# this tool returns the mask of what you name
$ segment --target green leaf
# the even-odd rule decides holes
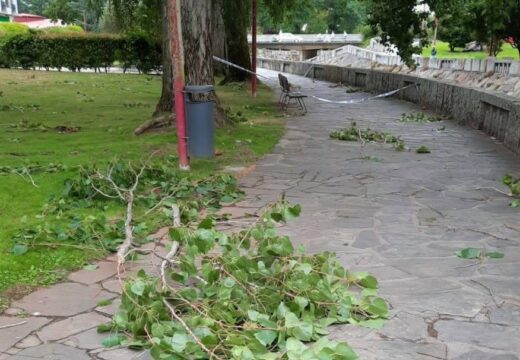
[[[423,145],[422,145],[415,151],[419,154],[428,154],[432,152],[430,150],[427,146]]]
[[[97,270],[99,266],[95,264],[91,264],[84,266],[83,269],[89,271],[93,271]]]
[[[198,226],[198,229],[205,229],[210,230],[213,228],[214,224],[213,220],[211,217],[207,217],[207,218],[200,222]]]
[[[166,332],[166,328],[163,324],[159,323],[153,323],[151,327],[151,333],[153,337],[160,338],[164,337]]]
[[[383,327],[385,323],[385,320],[383,319],[368,319],[370,320],[363,321],[358,324],[361,325],[361,326],[374,329],[379,329]]]
[[[486,256],[493,259],[500,259],[505,257],[504,253],[498,252],[488,252],[490,253],[486,253]]]
[[[109,323],[102,324],[97,327],[97,332],[100,333],[106,333],[111,331],[114,327],[112,322],[107,322]]]
[[[286,346],[286,350],[290,359],[295,359],[300,359],[301,354],[307,350],[307,348],[302,342],[297,339],[291,337],[291,338],[287,339]]]
[[[310,341],[312,337],[313,333],[313,326],[311,322],[300,321],[296,315],[292,312],[288,312],[285,316],[285,326],[288,330],[288,334],[293,335],[296,339],[304,341]]]
[[[258,320],[258,316],[261,314],[259,312],[252,310],[248,310],[247,312],[248,316],[251,321],[255,322]]]
[[[128,314],[126,310],[120,310],[114,317],[114,321],[117,326],[122,329],[126,328],[128,324]]]
[[[282,303],[284,302],[280,303],[277,309],[276,314],[277,318],[281,320],[281,319],[285,319],[286,316],[290,311],[284,303]]]
[[[171,340],[171,345],[174,351],[181,353],[185,350],[186,346],[190,339],[188,335],[184,333],[176,332],[173,336]]]
[[[300,296],[296,296],[294,299],[294,301],[298,306],[300,311],[303,312],[306,307],[308,306],[309,302],[309,300],[305,298]]]
[[[357,277],[358,279],[357,283],[361,286],[365,288],[372,289],[377,289],[378,287],[378,283],[377,279],[373,276],[364,273],[356,274],[362,276]]]
[[[223,284],[225,287],[230,288],[234,287],[236,285],[236,281],[233,279],[229,277],[228,277],[224,280]]]
[[[227,195],[226,195],[222,197],[221,197],[220,201],[225,204],[230,204],[234,202],[235,200],[235,198],[231,196]]]
[[[138,296],[142,296],[144,292],[145,288],[145,285],[143,281],[137,280],[131,286],[131,292]]]
[[[98,307],[105,307],[111,305],[113,301],[112,299],[102,299],[104,300],[100,300],[97,304]]]
[[[28,252],[28,247],[24,244],[15,244],[12,250],[13,254],[17,256],[23,255]]]
[[[469,247],[471,248],[466,248],[462,250],[455,252],[455,255],[460,258],[467,259],[476,259],[480,258],[482,253],[481,249],[473,248]]]
[[[121,345],[122,341],[126,338],[124,336],[120,335],[112,335],[102,340],[102,344],[105,348],[109,348]]]
[[[297,266],[297,270],[302,272],[307,275],[312,272],[312,265],[307,263],[302,263]]]
[[[277,332],[270,330],[262,330],[256,333],[255,334],[255,338],[260,341],[261,344],[265,346],[270,346],[278,336]]]
[[[255,360],[255,356],[251,350],[248,347],[244,346],[237,346],[232,349],[231,354],[232,352],[233,359],[240,360]]]
[[[381,298],[375,298],[371,303],[368,309],[369,312],[380,317],[385,318],[388,314],[388,306],[386,302]]]

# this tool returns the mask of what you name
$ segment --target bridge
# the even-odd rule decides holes
[[[263,35],[258,35],[257,40],[257,47],[259,51],[259,56],[263,56],[283,60],[290,60],[303,61],[317,56],[320,50],[333,50],[348,45],[358,45],[362,43],[364,37],[360,34],[298,34],[282,33],[277,34]],[[248,36],[249,45],[252,43],[252,37]]]

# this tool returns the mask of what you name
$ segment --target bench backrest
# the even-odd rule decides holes
[[[290,86],[290,84],[287,78],[283,75],[279,73],[278,75],[279,81],[281,87],[283,92],[288,93],[291,91]]]

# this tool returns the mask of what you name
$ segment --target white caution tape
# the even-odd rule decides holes
[[[270,79],[270,78],[259,74],[254,72],[250,70],[235,64],[228,61],[215,56],[213,56],[213,59],[226,65],[234,67],[250,74],[258,77],[262,77],[266,79]]]
[[[406,89],[416,85],[415,84],[411,84],[401,88],[388,92],[374,96],[367,97],[360,99],[354,99],[339,101],[331,100],[323,98],[318,97],[313,95],[307,95],[319,101],[328,103],[339,104],[353,104],[362,103],[367,101],[376,99],[380,98],[384,98],[395,94],[405,89]]]
[[[417,87],[417,84],[411,84],[401,88],[388,92],[374,96],[371,96],[360,99],[340,100],[331,100],[299,92],[299,94],[305,95],[312,98],[322,102],[336,104],[354,104],[361,103],[375,99],[388,97],[397,93],[403,90],[414,86]],[[257,73],[228,61],[215,56],[213,56],[213,59],[224,64],[231,66],[253,75],[267,79],[271,80],[271,78]],[[306,76],[315,65],[311,65],[307,71],[305,75]]]

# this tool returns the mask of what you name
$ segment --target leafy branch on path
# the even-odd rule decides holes
[[[160,265],[159,276],[146,274],[142,269],[135,278],[127,280],[123,286],[121,308],[110,323],[100,327],[98,331],[109,331],[113,334],[103,343],[113,346],[121,345],[149,349],[154,359],[176,358],[183,359],[250,359],[281,360],[327,358],[339,360],[359,359],[354,351],[345,343],[330,341],[325,337],[328,325],[345,323],[377,328],[382,325],[388,314],[388,304],[377,296],[377,280],[366,273],[352,273],[343,267],[332,253],[308,255],[301,249],[295,250],[289,238],[276,234],[276,226],[298,216],[301,210],[298,205],[293,206],[283,200],[270,206],[265,213],[247,229],[228,235],[215,229],[215,219],[210,216],[195,226],[187,224],[172,227],[168,233],[173,246]]]

